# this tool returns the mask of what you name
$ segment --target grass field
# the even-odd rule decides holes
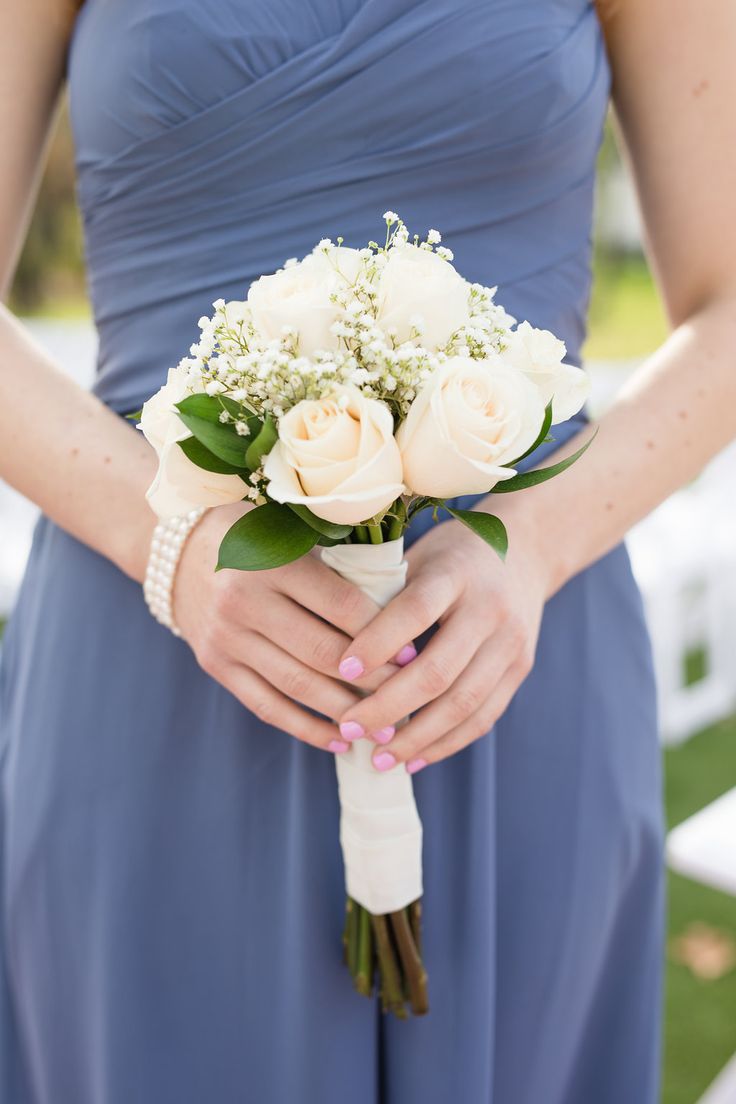
[[[693,1104],[736,1048],[736,969],[732,969],[717,981],[695,977],[688,968],[674,961],[670,948],[666,973],[665,1052],[663,1104]],[[668,821],[672,827],[736,784],[736,722],[735,718],[708,729],[681,746],[665,752],[666,801]],[[669,880],[669,945],[694,922],[703,922],[736,942],[736,899],[671,873]]]

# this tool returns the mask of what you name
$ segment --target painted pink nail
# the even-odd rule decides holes
[[[363,726],[356,722],[352,721],[349,721],[340,723],[339,727],[341,735],[344,739],[351,742],[363,737],[365,733]]]
[[[337,739],[333,739],[328,746],[328,750],[337,754],[347,751],[350,746],[347,742]]]
[[[408,643],[398,652],[395,658],[395,662],[400,666],[405,666],[417,657],[417,650],[413,643]]]
[[[372,761],[375,768],[380,771],[387,771],[396,765],[396,759],[394,755],[387,751],[383,751],[373,756],[373,760]]]
[[[338,669],[341,676],[348,680],[354,680],[360,677],[364,672],[364,665],[358,657],[354,656],[348,656],[340,662]]]
[[[414,774],[426,767],[427,763],[423,758],[416,758],[407,763],[406,769],[409,774]]]
[[[393,737],[395,733],[395,726],[389,725],[373,733],[372,732],[372,737],[378,744],[387,744]]]

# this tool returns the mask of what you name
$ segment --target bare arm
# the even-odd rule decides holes
[[[670,338],[638,371],[601,422],[599,436],[583,462],[558,481],[530,492],[535,498],[518,504],[536,516],[547,544],[561,549],[551,580],[554,588],[616,544],[633,524],[701,471],[705,463],[736,437],[736,148],[732,140],[736,127],[736,8],[719,0],[646,0],[618,0],[604,18],[613,72],[613,95],[618,121],[640,197],[649,254],[673,328]]]
[[[442,627],[417,661],[343,716],[373,731],[394,723],[409,711],[426,705],[389,746],[396,760],[434,762],[464,747],[490,729],[531,667],[544,600],[571,577],[616,545],[632,525],[700,471],[706,462],[736,436],[736,99],[736,6],[716,0],[608,0],[604,21],[613,70],[615,106],[640,195],[650,254],[673,326],[671,337],[643,366],[601,422],[599,436],[581,462],[556,479],[520,494],[487,499],[483,507],[502,515],[510,532],[510,553],[505,566],[455,521],[436,528],[410,550],[410,585],[347,649],[368,671],[438,619]],[[567,444],[567,453],[578,447],[585,434]]]
[[[62,374],[5,308],[0,306],[0,476],[40,506],[55,521],[140,581],[143,576],[150,536],[155,520],[142,497],[156,467],[151,450],[140,434]],[[72,24],[71,5],[64,0],[26,0],[22,5],[5,0],[0,5],[0,131],[3,135],[2,174],[0,178],[0,285],[6,297],[27,226],[62,85],[65,50]]]

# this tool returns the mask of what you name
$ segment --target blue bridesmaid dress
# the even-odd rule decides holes
[[[662,893],[659,764],[651,657],[641,604],[623,545],[571,580],[547,605],[534,668],[492,733],[415,780],[425,832],[426,944],[432,1007],[428,1017],[399,1023],[353,992],[339,953],[344,900],[333,758],[261,723],[199,668],[190,649],[151,619],[136,583],[43,518],[3,649],[0,689],[1,841],[0,1096],[4,1104],[628,1104],[654,1104],[657,1095]],[[579,359],[588,298],[594,170],[609,91],[609,72],[597,16],[586,0],[86,0],[75,29],[67,66],[89,282],[100,341],[96,394],[119,413],[138,409],[196,337],[196,321],[217,297],[243,297],[250,281],[329,235],[357,245],[379,234],[383,210],[396,209],[414,230],[439,227],[466,277],[499,287],[498,299],[514,314],[565,337],[572,360]],[[558,443],[581,428],[581,415],[556,432]]]

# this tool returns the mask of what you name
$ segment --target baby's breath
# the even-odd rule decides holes
[[[233,425],[240,436],[249,435],[248,416],[279,418],[301,400],[322,398],[338,385],[351,384],[368,396],[387,402],[398,422],[404,418],[420,387],[448,356],[460,355],[483,360],[503,350],[514,320],[494,300],[495,289],[468,283],[468,323],[456,331],[442,350],[430,350],[420,344],[427,322],[420,312],[411,317],[409,339],[398,344],[396,328],[379,325],[381,274],[393,251],[410,241],[409,231],[395,211],[385,211],[386,239],[383,245],[373,242],[359,251],[359,267],[351,279],[342,271],[339,249],[344,239],[322,239],[312,253],[328,258],[336,275],[330,298],[338,315],[331,329],[338,348],[314,351],[309,358],[300,354],[298,331],[286,324],[277,339],[265,340],[251,319],[247,303],[215,300],[213,316],[199,319],[200,337],[180,364],[187,368],[194,390],[204,390],[207,395],[232,400],[228,408],[225,403],[219,420]],[[432,228],[422,242],[415,234],[414,244],[451,263],[453,252],[441,244],[441,233]],[[254,473],[248,494],[255,502],[263,493],[262,473]],[[291,257],[284,268],[300,263]],[[232,414],[232,403],[236,404],[238,413]]]

